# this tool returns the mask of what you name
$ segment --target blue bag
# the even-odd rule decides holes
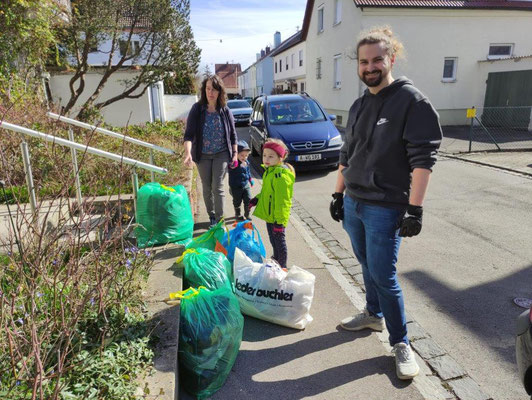
[[[227,257],[232,263],[234,258],[234,254],[237,247],[243,251],[253,262],[262,262],[263,257],[266,257],[266,251],[259,233],[256,227],[252,223],[251,221],[244,221],[237,224],[235,228],[228,233],[225,233],[222,244],[227,250]],[[251,233],[246,230],[250,229]]]

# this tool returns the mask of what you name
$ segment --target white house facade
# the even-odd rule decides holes
[[[273,87],[273,73],[274,69],[273,64],[273,58],[269,55],[270,51],[268,47],[265,56],[256,62],[256,77],[257,95],[271,94]]]
[[[439,113],[442,125],[461,125],[467,123],[464,110],[472,106],[483,107],[489,73],[495,72],[532,71],[532,31],[532,2],[494,0],[488,5],[469,5],[465,2],[452,0],[446,1],[417,2],[400,0],[308,0],[303,29],[303,39],[306,43],[307,60],[307,92],[319,100],[329,112],[338,115],[337,125],[345,126],[348,111],[353,101],[363,93],[365,86],[357,77],[356,40],[361,32],[375,26],[388,25],[403,43],[406,53],[404,58],[397,59],[393,71],[394,77],[407,76],[430,100]]]
[[[280,44],[280,46],[272,52],[273,64],[273,81],[274,87],[279,91],[288,90],[294,92],[306,91],[306,63],[305,59],[306,53],[306,46],[304,41],[302,41],[302,32],[300,31],[295,34]]]
[[[253,98],[257,96],[256,75],[256,68],[255,64],[253,64],[242,72],[239,78],[239,87],[240,93],[242,97],[249,97]]]

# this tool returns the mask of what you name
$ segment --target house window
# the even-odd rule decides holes
[[[290,69],[289,68],[289,59],[287,55],[285,61],[286,70]]]
[[[321,58],[317,58],[316,63],[316,79],[321,79]]]
[[[334,80],[333,85],[334,88],[337,89],[341,88],[341,56],[342,55],[338,54],[334,56],[333,61]]]
[[[295,54],[292,54],[291,57],[291,61],[292,69],[293,69],[295,65],[295,61],[294,60]]]
[[[337,115],[336,121],[336,125],[340,125],[341,127],[343,120],[342,115]]]
[[[513,44],[490,44],[489,48],[488,59],[497,59],[511,57],[512,55],[513,48]]]
[[[446,57],[444,60],[443,74],[442,81],[455,81],[456,79],[457,58],[453,57]]]
[[[303,50],[299,50],[299,65],[300,67],[303,66]]]
[[[126,40],[119,40],[119,48],[120,54],[122,57],[126,56],[130,56],[138,54],[140,50],[140,45],[139,41],[130,41],[128,46],[128,41]]]
[[[317,17],[318,25],[318,33],[319,33],[323,32],[324,28],[324,6],[322,5],[318,10],[318,19]]]
[[[278,67],[276,62],[275,64],[275,73],[279,72],[278,71]]]
[[[282,72],[282,61],[280,58],[279,63],[279,72]]]
[[[341,4],[341,0],[335,0],[335,10],[334,21],[334,25],[339,24],[341,21],[341,13],[342,9]]]
[[[306,83],[302,82],[300,84],[300,91],[303,92],[304,92],[305,88],[305,84]]]

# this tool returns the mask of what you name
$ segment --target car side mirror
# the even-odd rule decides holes
[[[329,118],[331,121],[335,121],[337,118],[337,116],[333,114],[331,114],[330,113]]]
[[[251,122],[251,126],[258,128],[262,128],[264,125],[264,124],[263,120],[255,120]]]

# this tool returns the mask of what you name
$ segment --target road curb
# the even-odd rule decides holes
[[[496,169],[514,173],[515,174],[529,178],[532,178],[532,173],[527,172],[518,170],[511,168],[498,165],[486,162],[476,160],[472,160],[455,154],[441,152],[438,154],[442,157],[479,165],[489,167]],[[470,154],[469,152],[465,154]]]
[[[420,374],[412,382],[426,400],[452,399],[465,400],[492,400],[456,361],[437,343],[430,336],[418,323],[411,318],[411,314],[407,312],[407,324],[412,347],[422,361]],[[365,305],[365,288],[363,283],[362,268],[356,259],[349,250],[345,248],[295,199],[293,201],[291,221],[302,237],[338,283],[358,310],[362,310]],[[390,351],[387,331],[376,334],[385,348]]]

